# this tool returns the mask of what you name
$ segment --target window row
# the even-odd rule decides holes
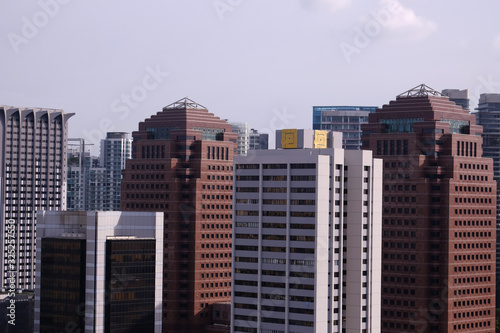
[[[225,175],[227,176],[211,175],[207,175],[207,179],[210,180],[233,180],[233,176],[229,176]]]
[[[461,198],[463,197],[457,198],[456,196],[455,201],[455,203],[492,203],[492,199],[490,198]]]

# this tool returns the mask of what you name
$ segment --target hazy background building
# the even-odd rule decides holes
[[[70,139],[69,142],[79,142],[76,144],[71,144],[72,148],[68,150],[68,183],[67,210],[73,211],[84,210],[120,211],[121,189],[121,172],[125,167],[125,161],[131,158],[131,140],[127,133],[119,132],[108,132],[105,139],[101,140],[100,157],[91,156],[84,139]]]
[[[163,268],[163,213],[145,212],[58,212],[40,211],[38,215],[37,250],[37,274],[35,294],[35,332],[45,333],[54,332],[62,332],[67,330],[98,333],[134,331],[162,333],[162,304],[161,300]]]
[[[247,153],[249,149],[249,128],[248,123],[244,122],[230,122],[230,123],[232,127],[232,132],[237,134],[238,136],[237,142],[236,155],[241,156],[246,156]]]
[[[125,161],[131,158],[131,149],[132,139],[128,137],[128,133],[120,132],[108,132],[105,139],[101,140],[100,161],[100,166],[105,169],[105,193],[103,210],[108,211],[119,211],[120,207],[122,170],[125,168]]]
[[[369,113],[373,112],[378,108],[374,106],[313,106],[313,129],[335,131],[343,133],[343,137],[342,148],[350,150],[359,150],[361,146],[361,124],[366,123],[368,120]]]
[[[247,157],[235,157],[235,181],[233,245],[232,332],[380,332],[382,170],[381,160],[372,158],[371,152],[341,149],[342,134],[324,131],[285,129],[277,131],[276,150],[252,150]]]
[[[67,176],[66,171],[68,119],[75,114],[58,109],[30,108],[22,108],[10,106],[0,106],[0,157],[2,161],[0,165],[0,235],[0,247],[4,259],[0,267],[0,275],[2,279],[2,290],[8,289],[6,277],[12,273],[16,276],[15,286],[19,289],[26,289],[33,290],[35,285],[35,250],[36,210],[64,210],[66,206],[66,186]],[[15,246],[13,258],[6,255],[13,250]],[[12,225],[15,229],[8,229],[7,225]],[[12,239],[14,244],[7,245]]]
[[[443,95],[448,97],[450,101],[454,102],[465,110],[469,111],[470,107],[470,104],[469,93],[468,89],[461,90],[457,89],[445,89],[441,91]]]
[[[258,130],[252,128],[249,133],[249,150],[264,150],[268,149],[269,138],[269,134],[265,133],[259,133]]]

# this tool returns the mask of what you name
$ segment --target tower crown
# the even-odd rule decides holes
[[[402,93],[397,96],[399,98],[420,97],[424,97],[432,95],[433,96],[444,96],[443,94],[435,90],[424,84],[421,84],[409,90]]]

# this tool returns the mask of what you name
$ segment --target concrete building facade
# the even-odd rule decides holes
[[[309,130],[281,130],[277,132],[277,150],[250,151],[248,157],[235,157],[232,306],[232,332],[276,333],[281,332],[380,332],[381,220],[382,165],[380,160],[372,158],[372,153],[365,151],[349,151],[341,148],[341,133]]]

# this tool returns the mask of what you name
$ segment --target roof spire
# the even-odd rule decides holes
[[[187,96],[163,108],[166,109],[198,109],[207,110],[207,108],[200,104],[190,99]]]
[[[407,91],[402,93],[397,96],[398,98],[419,97],[423,97],[432,95],[433,96],[444,96],[443,94],[435,90],[424,84],[421,84]]]

